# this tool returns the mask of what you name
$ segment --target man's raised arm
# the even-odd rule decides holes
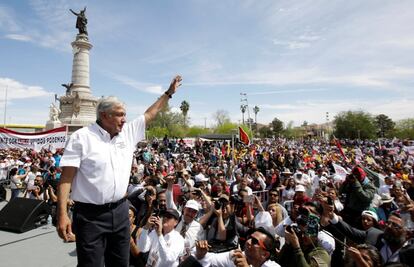
[[[145,124],[148,125],[156,116],[159,111],[163,108],[164,108],[168,101],[176,91],[177,89],[181,84],[182,79],[181,76],[177,75],[172,81],[170,85],[168,90],[154,103],[146,110],[144,114],[145,116]]]

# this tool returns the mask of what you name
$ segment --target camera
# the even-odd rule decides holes
[[[154,199],[156,200],[153,200],[152,205],[152,211],[151,215],[154,216],[159,216],[160,214],[159,204],[158,200]]]
[[[235,194],[234,194],[230,196],[230,203],[237,205],[235,206],[239,205],[243,206],[244,204],[243,200],[239,195]]]
[[[287,226],[286,229],[288,232],[293,233],[294,233],[299,236],[300,234],[301,236],[302,231],[300,229],[297,224],[293,223],[293,224]]]
[[[218,200],[215,200],[214,203],[214,208],[217,210],[221,209],[223,205],[223,203]]]

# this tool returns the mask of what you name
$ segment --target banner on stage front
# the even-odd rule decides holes
[[[57,149],[64,148],[67,140],[67,130],[66,126],[38,133],[22,133],[3,128],[0,128],[0,149],[18,148],[21,149],[32,149],[36,151],[40,151],[42,149],[47,149],[52,151]]]

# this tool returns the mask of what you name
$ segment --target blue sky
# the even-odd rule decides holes
[[[261,109],[257,117],[258,123],[269,123],[274,117],[299,125],[304,121],[318,123],[325,122],[328,111],[331,121],[338,112],[348,110],[362,110],[375,114],[383,113],[395,120],[413,117],[414,47],[414,1],[363,1],[303,0],[299,1],[259,0],[234,0],[212,1],[202,0],[150,1],[126,0],[120,1],[28,0],[24,1],[1,1],[0,6],[0,120],[3,124],[5,88],[8,88],[6,123],[22,123],[45,124],[48,119],[48,107],[54,99],[54,94],[63,95],[66,90],[59,84],[71,82],[72,50],[70,45],[77,33],[75,26],[76,17],[69,12],[69,7],[77,11],[87,6],[89,40],[93,45],[90,55],[90,76],[92,93],[96,96],[114,95],[125,101],[129,120],[141,113],[164,91],[175,74],[183,75],[183,85],[169,104],[177,111],[182,100],[190,102],[190,125],[213,124],[212,114],[220,109],[228,111],[233,122],[241,122],[240,93],[246,93],[251,113],[255,104]]]

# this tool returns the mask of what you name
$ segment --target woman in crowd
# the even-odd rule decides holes
[[[11,187],[11,196],[10,200],[14,200],[13,199],[18,197],[20,193],[20,191],[23,186],[23,180],[25,179],[29,172],[26,170],[26,172],[24,174],[20,175],[17,174],[18,170],[18,168],[12,168],[9,173],[9,177],[11,178],[10,189]]]
[[[285,182],[285,187],[282,192],[282,203],[289,200],[293,200],[295,193],[295,182],[294,178],[288,178]]]
[[[340,200],[339,200],[337,196],[337,192],[335,188],[333,187],[329,187],[327,190],[328,197],[330,198],[334,206],[336,212],[339,212],[343,210],[343,205]]]

